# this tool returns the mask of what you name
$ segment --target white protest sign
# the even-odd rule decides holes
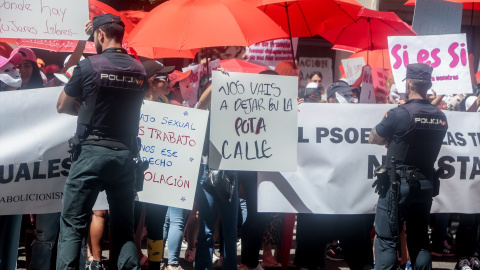
[[[277,39],[279,40],[266,41],[262,42],[246,47],[246,52],[248,59],[247,61],[258,64],[263,66],[267,66],[273,70],[280,62],[285,61],[293,61],[291,43],[289,39]],[[292,38],[293,48],[296,54],[298,43],[298,38]]]
[[[364,66],[362,70],[362,81],[360,97],[359,102],[362,103],[376,103],[375,96],[375,91],[374,87],[372,74],[372,70],[370,66]]]
[[[28,0],[4,0],[0,2],[0,35],[4,38],[19,38],[42,39],[86,40],[88,37],[85,33],[84,27],[86,22],[89,18],[89,6],[87,0],[40,0],[36,1]]]
[[[304,57],[300,57],[299,61],[300,75],[301,80],[300,83],[300,89],[304,89],[308,83],[309,78],[313,72],[321,72],[322,76],[323,76],[322,80],[322,84],[326,90],[333,82],[333,75],[332,58],[318,58]]]
[[[401,82],[406,76],[406,66],[410,63],[424,63],[433,67],[432,80],[433,88],[438,95],[468,93],[472,92],[471,80],[468,59],[466,38],[465,34],[453,34],[449,35],[411,36],[394,36],[388,37],[389,52],[392,71],[399,93],[405,93],[405,82]]]
[[[71,163],[68,152],[68,139],[73,135],[76,125],[76,117],[56,113],[56,103],[63,87],[0,92],[0,215],[27,214],[35,214],[60,212],[64,186]]]
[[[412,26],[413,30],[419,35],[431,35],[452,34],[456,34],[460,33],[461,27],[463,4],[449,1],[439,0],[417,0],[416,2]]]
[[[386,150],[383,146],[368,144],[368,138],[372,127],[379,123],[387,111],[396,105],[364,104],[301,104],[299,108],[298,133],[298,167],[296,173],[259,172],[258,203],[258,210],[262,212],[276,212],[332,214],[358,214],[374,212],[378,197],[372,186],[374,180],[373,173],[375,166],[383,163],[386,158]],[[480,197],[475,195],[480,193],[480,114],[448,111],[444,111],[447,117],[449,128],[435,166],[445,168],[446,172],[441,178],[440,195],[434,198],[432,212],[479,213]],[[320,115],[327,115],[330,117],[317,117]]]
[[[189,80],[190,84],[189,85],[192,92],[188,95],[184,95],[182,92],[182,96],[190,96],[190,99],[186,100],[189,107],[194,107],[197,101],[197,96],[199,85],[200,80],[203,75],[207,73],[207,69],[206,64],[198,64],[200,65],[189,66],[181,69],[184,73],[185,72],[189,70],[192,70],[192,74],[189,76]],[[213,69],[214,70],[215,70],[220,67],[220,59],[216,59],[218,60],[210,61],[208,65],[209,73],[211,74]]]
[[[208,118],[208,111],[201,110],[149,101],[145,101],[141,111],[139,135],[142,141],[140,152],[142,159],[149,162],[149,166],[144,175],[143,191],[138,193],[140,201],[192,210],[198,176],[200,162]]]
[[[270,171],[296,171],[297,107],[298,78],[293,76],[264,75],[232,72],[227,75],[214,70],[212,85],[210,135],[209,166],[216,169],[235,170]]]
[[[343,59],[341,60],[349,85],[353,85],[355,83],[362,73],[362,67],[366,65],[365,60],[362,56],[357,58],[351,58]]]

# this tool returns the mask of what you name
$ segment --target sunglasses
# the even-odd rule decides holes
[[[168,76],[164,75],[159,75],[161,76],[157,76],[156,75],[155,80],[166,80],[164,81],[169,82]]]

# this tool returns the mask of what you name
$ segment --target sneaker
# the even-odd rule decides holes
[[[398,269],[401,270],[412,270],[411,263],[409,260],[407,263],[399,266]]]
[[[88,270],[90,265],[92,261],[93,260],[87,259],[85,265],[85,269]]]
[[[327,251],[326,255],[327,259],[334,261],[340,261],[344,260],[343,252],[340,246],[336,245],[335,246],[331,246]]]
[[[101,261],[98,261],[92,260],[90,264],[87,269],[88,270],[104,270],[103,265]]]
[[[441,257],[445,256],[447,257],[454,256],[456,255],[452,252],[451,247],[446,240],[445,240],[443,244],[443,248],[441,249],[436,249],[432,250],[431,254],[434,256]]]
[[[470,268],[470,263],[468,259],[464,257],[457,262],[457,263],[455,267],[455,270],[472,270],[471,266]]]
[[[195,260],[196,248],[192,248],[194,249],[189,249],[185,251],[185,260],[191,263],[195,262]]]
[[[470,267],[474,270],[480,270],[480,259],[479,261],[478,257],[471,257],[469,263],[470,261]]]

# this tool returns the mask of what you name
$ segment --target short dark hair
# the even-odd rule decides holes
[[[317,75],[318,76],[322,79],[323,79],[323,76],[321,72],[319,71],[314,71],[314,72],[310,74],[309,78],[310,80],[314,77],[313,76]]]
[[[421,94],[422,93],[426,93],[432,87],[432,83],[431,80],[412,79],[408,78],[407,77],[407,81],[409,81],[411,86],[411,90]]]
[[[102,25],[97,29],[100,29],[105,32],[106,37],[110,39],[114,39],[114,41],[118,43],[122,43],[124,35],[124,27],[116,23],[107,23]]]
[[[41,72],[36,62],[35,62],[28,60],[31,64],[32,66],[32,73],[30,79],[30,81],[21,89],[29,89],[42,88],[43,86],[43,79],[41,75]]]

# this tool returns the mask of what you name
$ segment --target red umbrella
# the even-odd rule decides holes
[[[263,41],[288,37],[286,33],[267,16],[259,10],[245,2],[238,0],[172,0],[163,3],[148,13],[129,35],[129,44],[133,47],[142,47],[149,46],[167,48],[179,50],[219,46],[246,46]]]
[[[196,54],[201,49],[184,50],[180,51],[172,49],[157,48],[149,47],[138,47],[132,48],[130,47],[131,50],[138,55],[144,57],[152,59],[167,58],[183,58],[194,59]]]
[[[270,68],[264,66],[255,64],[241,60],[237,59],[228,59],[226,60],[221,60],[220,62],[220,66],[230,72],[234,72],[253,73],[257,74],[263,71],[267,70]]]
[[[388,45],[387,36],[415,36],[416,34],[409,25],[404,22],[393,12],[384,12],[371,10],[363,7],[358,14],[358,19],[351,24],[322,32],[320,35],[335,45],[339,45],[352,47],[364,50],[387,49]]]
[[[271,18],[289,34],[290,42],[292,37],[311,37],[317,34],[321,31],[340,26],[350,23],[354,21],[358,12],[363,6],[354,0],[293,0],[288,1],[282,0],[244,0],[256,6]],[[293,46],[291,46],[292,50],[293,61],[295,64]]]

